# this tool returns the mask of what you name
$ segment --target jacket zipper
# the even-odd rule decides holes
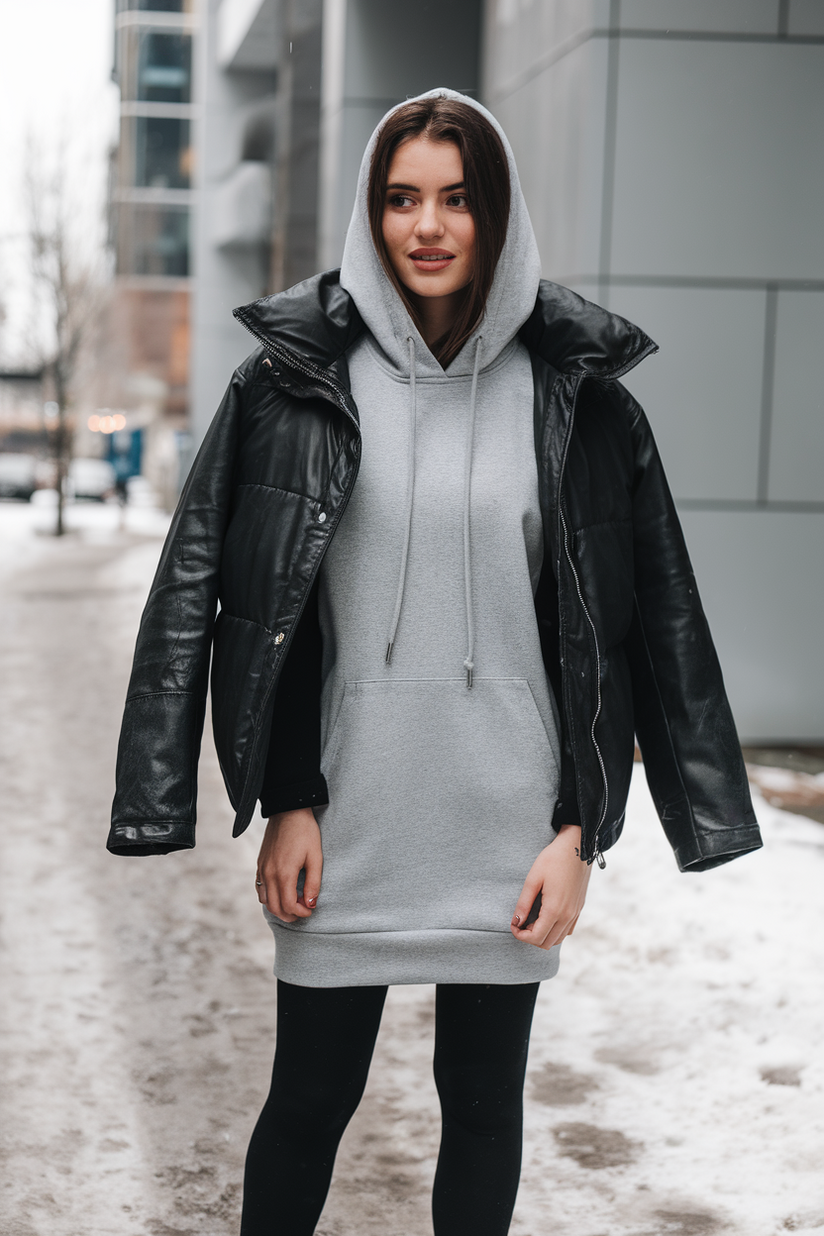
[[[600,678],[601,661],[596,629],[583,596],[579,578],[570,550],[567,525],[563,508],[562,487],[572,430],[572,422],[579,383],[576,386],[569,428],[564,445],[558,484],[558,509],[563,536],[565,554],[574,578],[579,601],[591,630],[595,650],[597,702],[590,729],[590,737],[598,760],[603,782],[603,806],[593,839],[593,854],[586,859],[589,866],[595,860],[601,869],[605,868],[606,861],[599,847],[600,832],[606,818],[608,806],[608,781],[605,765],[595,732],[602,705]],[[584,830],[582,825],[582,844]]]
[[[347,406],[347,394],[343,387],[333,380],[327,372],[305,361],[296,354],[287,349],[283,349],[253,327],[241,315],[236,315],[244,327],[255,337],[268,353],[282,365],[301,373],[331,390],[336,397],[335,402],[356,426],[360,428],[355,418]]]
[[[298,371],[327,388],[338,397],[334,401],[357,428],[360,434],[360,425],[346,406],[346,392],[325,373],[287,350],[280,348],[248,325],[243,319],[239,318],[244,326],[278,362]],[[280,663],[282,667],[305,608],[325,553],[325,548],[318,558],[289,634],[281,651]],[[352,493],[359,469],[360,455],[360,445],[358,441],[357,463],[352,480],[344,494],[335,517],[328,525],[326,547],[330,543],[333,534],[342,517]],[[261,710],[265,711],[280,674],[276,674],[263,701]],[[236,814],[240,816],[246,805],[246,795],[244,791]]]
[[[608,802],[608,781],[603,758],[595,732],[602,705],[600,678],[601,664],[596,629],[583,596],[579,578],[570,550],[567,526],[561,502],[559,500],[559,510],[562,527],[565,553],[574,578],[579,601],[591,630],[595,650],[597,702],[590,729],[590,736],[600,767],[604,790],[603,806],[593,840],[593,855],[587,860],[589,865],[594,859],[602,870],[606,865],[606,861],[599,847],[599,835],[607,814]]]

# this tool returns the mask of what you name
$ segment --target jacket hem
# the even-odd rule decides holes
[[[764,845],[757,823],[735,829],[725,829],[716,833],[696,835],[689,843],[680,845],[675,848],[675,856],[681,871],[701,872],[728,862],[744,854],[758,850]]]
[[[191,849],[195,847],[195,826],[193,822],[155,820],[143,821],[138,824],[112,824],[107,841],[107,848],[111,853],[126,856],[142,856],[154,854],[164,854],[180,850]]]
[[[264,909],[276,941],[274,973],[281,980],[297,986],[326,987],[446,983],[515,985],[551,979],[559,969],[560,945],[545,951],[515,939],[509,932],[447,929],[337,933],[304,932],[303,925],[285,925]]]

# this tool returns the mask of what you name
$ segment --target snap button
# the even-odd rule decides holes
[[[284,642],[285,638],[285,634],[282,630],[276,634],[274,641],[275,645],[280,645]]]
[[[327,517],[326,513],[322,511],[318,516],[318,522],[323,523],[326,521]]]

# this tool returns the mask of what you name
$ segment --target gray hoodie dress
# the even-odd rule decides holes
[[[517,984],[549,978],[558,968],[558,947],[546,952],[514,939],[509,924],[525,878],[536,856],[555,836],[551,825],[559,781],[558,716],[543,664],[533,601],[544,553],[533,432],[533,380],[528,352],[515,335],[534,307],[540,274],[539,256],[510,148],[495,119],[485,112],[502,137],[509,161],[512,195],[509,228],[483,320],[445,373],[428,349],[381,266],[370,236],[365,200],[374,135],[364,155],[340,276],[368,328],[348,356],[353,395],[360,414],[363,440],[360,476],[321,569],[319,606],[323,639],[322,764],[331,802],[315,811],[321,830],[324,864],[319,904],[310,919],[288,925],[267,914],[276,938],[276,975],[292,984],[312,986],[445,982]]]

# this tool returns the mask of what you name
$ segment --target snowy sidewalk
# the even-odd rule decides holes
[[[231,819],[210,742],[203,751],[198,849],[162,859],[116,860],[103,850],[117,731],[137,621],[160,547],[161,517],[119,533],[113,512],[75,508],[81,531],[59,544],[32,533],[32,512],[0,505],[2,822],[0,828],[2,1149],[5,1165],[0,1211],[1,1236],[234,1236],[243,1152],[267,1083],[275,1022],[270,933],[260,917],[252,882],[261,822],[232,842]],[[589,904],[574,937],[564,945],[560,975],[541,989],[528,1075],[524,1172],[512,1236],[774,1236],[824,1232],[824,826],[758,802],[766,848],[703,876],[678,873],[637,767],[624,837],[592,880]],[[319,1236],[428,1236],[428,1197],[438,1140],[437,1103],[431,1077],[433,989],[392,989],[366,1096],[345,1138]]]

